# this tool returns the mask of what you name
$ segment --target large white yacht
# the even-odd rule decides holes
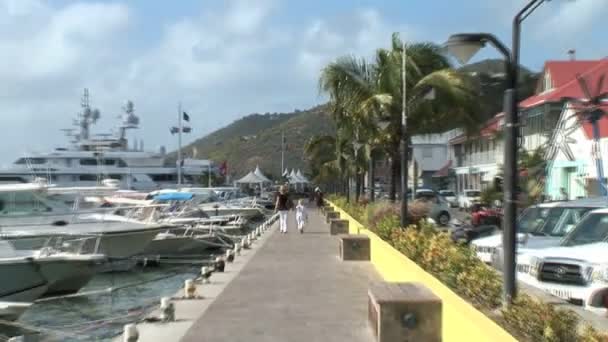
[[[103,180],[110,179],[117,180],[121,189],[151,191],[156,189],[174,187],[177,182],[177,165],[168,164],[164,147],[157,152],[147,152],[143,150],[143,140],[130,147],[127,138],[127,130],[139,129],[139,117],[135,115],[134,105],[130,100],[124,105],[119,126],[114,134],[92,134],[91,128],[100,118],[100,111],[90,107],[88,90],[85,89],[81,105],[82,109],[73,123],[75,127],[63,130],[71,141],[69,147],[63,147],[50,151],[39,153],[29,153],[18,159],[9,168],[0,168],[0,183],[27,183],[38,177],[46,178],[50,183],[65,187],[75,187],[100,185]],[[211,170],[217,172],[209,160],[205,160],[184,158],[182,168],[183,184],[194,184],[202,173]]]

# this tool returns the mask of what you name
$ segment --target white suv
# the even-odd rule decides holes
[[[599,209],[591,212],[582,219],[571,233],[567,235],[559,247],[536,250],[532,250],[518,256],[517,274],[519,280],[576,304],[582,305],[587,309],[603,315],[608,314],[608,209]]]
[[[544,203],[529,207],[519,216],[517,223],[517,240],[518,244],[517,253],[523,253],[530,249],[535,249],[558,246],[562,238],[570,232],[586,213],[592,210],[606,207],[607,203],[605,199],[597,198],[591,198],[564,202]],[[492,258],[497,249],[502,247],[502,230],[497,233],[498,234],[474,240],[471,243],[477,255],[477,257],[486,263],[492,262]]]
[[[462,194],[459,194],[458,199],[458,203],[459,207],[465,209],[469,209],[472,205],[473,204],[479,201],[480,199],[481,192],[478,190],[464,190]]]

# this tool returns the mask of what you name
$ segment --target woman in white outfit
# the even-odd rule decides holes
[[[303,233],[303,229],[305,224],[307,220],[307,213],[306,209],[303,205],[301,200],[299,200],[295,210],[296,210],[296,221],[298,229],[301,233]]]
[[[291,203],[288,197],[287,193],[287,189],[285,186],[281,186],[277,198],[275,205],[275,212],[279,211],[280,231],[282,233],[287,233],[287,219],[288,213],[291,208]]]

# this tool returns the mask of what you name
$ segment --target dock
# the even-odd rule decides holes
[[[243,250],[233,263],[227,263],[225,273],[214,273],[211,278],[211,284],[199,285],[199,293],[205,298],[198,300],[176,300],[176,322],[169,323],[139,324],[138,328],[140,336],[139,341],[244,341],[252,342],[259,341],[373,341],[373,335],[367,321],[367,293],[370,282],[382,280],[370,262],[342,262],[338,256],[338,238],[329,234],[329,226],[316,209],[310,209],[308,222],[302,235],[297,231],[294,214],[289,214],[288,234],[280,234],[277,221],[251,249]]]

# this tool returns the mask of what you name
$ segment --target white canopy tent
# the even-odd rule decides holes
[[[264,183],[264,180],[260,178],[252,172],[249,172],[247,175],[236,181],[237,184],[255,184]]]
[[[303,183],[309,183],[308,179],[304,176],[300,170],[299,169],[296,173],[296,177],[300,179],[299,180]]]
[[[253,174],[260,179],[265,183],[272,183],[272,181],[263,174],[260,169],[259,166],[256,166],[256,168]]]

